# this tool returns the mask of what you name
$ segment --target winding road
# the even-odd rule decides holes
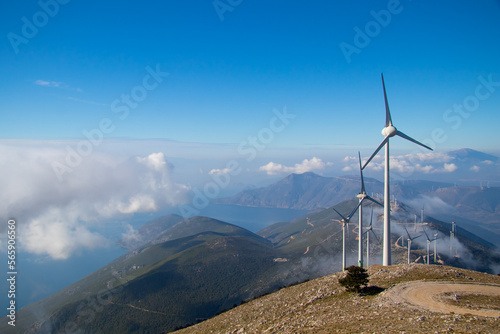
[[[388,291],[388,297],[393,301],[397,303],[405,302],[431,311],[444,313],[467,314],[490,317],[500,317],[500,310],[488,309],[482,309],[478,310],[452,305],[445,302],[439,297],[444,294],[449,293],[453,293],[458,295],[463,294],[475,294],[491,296],[500,296],[500,285],[496,285],[467,283],[441,282],[415,281],[396,285]]]

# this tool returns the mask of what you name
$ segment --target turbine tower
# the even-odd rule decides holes
[[[425,229],[423,230],[427,239],[427,263],[429,266],[430,262],[430,243],[436,240],[438,238],[430,239],[429,237],[425,230]],[[434,251],[435,253],[435,250]],[[435,258],[435,255],[434,256]]]
[[[350,221],[350,220],[360,205],[360,203],[358,203],[358,204],[352,212],[346,217],[345,217],[334,208],[332,206],[332,209],[343,219],[341,220],[336,220],[338,221],[342,224],[343,240],[343,255],[342,270],[344,271],[346,268],[346,242],[345,244],[346,236],[345,229],[348,225]]]
[[[370,237],[370,232],[374,235],[378,242],[379,239],[373,230],[372,224],[373,218],[373,209],[372,207],[370,223],[366,229],[367,239],[366,237],[367,242],[366,255],[366,265],[368,268],[369,264],[370,248],[369,246],[370,244],[369,235]]]
[[[358,210],[359,218],[359,223],[358,228],[359,232],[358,249],[358,266],[363,268],[363,243],[362,232],[363,228],[362,215],[362,208],[363,208],[362,204],[365,199],[369,200],[383,207],[383,205],[368,195],[366,194],[363,174],[361,161],[360,152],[358,151],[359,166],[360,170],[361,184],[361,188],[360,193],[356,196],[359,200],[359,212]]]
[[[411,247],[412,240],[413,240],[421,236],[422,235],[419,235],[415,237],[412,238],[409,234],[406,228],[407,227],[404,227],[408,237],[407,242],[408,240],[408,264],[410,264]]]
[[[436,242],[438,238],[438,233],[435,233],[434,236],[434,263],[438,262],[437,261],[437,256],[436,243],[438,242]]]
[[[391,235],[390,230],[390,177],[389,172],[390,168],[389,163],[389,138],[396,136],[396,135],[430,150],[433,150],[431,148],[419,142],[400,131],[396,129],[393,125],[389,108],[383,75],[382,73],[382,80],[386,112],[386,119],[385,126],[382,130],[382,134],[384,135],[384,139],[368,160],[363,167],[363,170],[385,144],[385,159],[384,182],[384,223],[383,246],[383,265],[387,266],[391,265],[391,246],[390,239]]]
[[[453,244],[455,237],[456,227],[456,223],[454,222],[452,222],[452,230],[450,232],[450,257],[452,257],[453,251]]]

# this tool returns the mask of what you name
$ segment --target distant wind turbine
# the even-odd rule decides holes
[[[425,230],[425,229],[422,230],[424,231],[427,241],[427,264],[430,264],[430,244],[431,242],[437,240],[435,239],[430,239],[428,235]]]
[[[408,240],[408,264],[410,264],[411,258],[411,248],[412,240],[413,240],[421,236],[422,235],[419,235],[415,237],[412,238],[408,232],[406,228],[407,227],[404,227],[408,237],[407,242]]]
[[[363,174],[360,154],[358,150],[358,155],[360,172],[361,184],[361,188],[360,193],[356,196],[359,200],[359,224],[358,228],[359,232],[358,249],[358,266],[363,268],[363,243],[362,232],[363,228],[362,215],[363,215],[362,210],[363,207],[362,204],[364,200],[369,200],[383,207],[382,204],[366,194]]]
[[[334,208],[332,206],[332,209],[343,219],[339,220],[336,221],[338,221],[342,224],[343,240],[343,255],[342,270],[345,270],[346,268],[346,232],[345,230],[347,225],[347,228],[350,221],[350,220],[360,205],[360,203],[358,203],[358,204],[350,214],[346,217],[345,217]]]
[[[390,177],[389,172],[390,168],[389,163],[389,138],[396,136],[396,135],[430,150],[433,150],[431,148],[419,142],[398,130],[393,125],[389,108],[383,74],[381,74],[382,79],[385,103],[386,111],[386,119],[385,126],[382,130],[382,134],[384,135],[384,139],[364,165],[363,170],[385,144],[385,161],[384,184],[384,223],[383,246],[383,265],[387,266],[391,265],[391,246],[390,239],[391,235],[390,230]]]
[[[366,264],[367,268],[369,265],[370,247],[370,239],[369,241],[370,232],[374,235],[378,242],[379,240],[377,236],[373,230],[372,224],[373,218],[373,209],[372,207],[370,223],[366,229],[367,239],[366,237],[367,242],[366,255]]]
[[[437,254],[436,245],[438,237],[438,233],[437,233],[435,234],[434,235],[434,263],[438,262],[437,261]]]

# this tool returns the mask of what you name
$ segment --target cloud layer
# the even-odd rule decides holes
[[[423,153],[400,155],[390,157],[390,168],[397,173],[404,174],[421,173],[425,174],[444,173],[451,173],[457,170],[458,166],[454,162],[450,162],[454,159],[445,153],[435,152],[428,153]],[[343,160],[345,165],[341,171],[348,172],[359,169],[358,157],[346,156]],[[367,170],[383,171],[385,162],[382,155],[376,155],[366,168]],[[362,163],[363,163],[367,160],[363,159]]]
[[[49,256],[58,259],[67,258],[82,249],[106,246],[108,241],[97,232],[105,221],[139,212],[149,212],[182,203],[186,200],[188,187],[173,182],[171,178],[173,166],[168,163],[164,154],[160,152],[140,157],[123,156],[96,151],[84,158],[82,162],[66,175],[63,182],[59,182],[51,166],[52,161],[64,161],[67,146],[72,142],[40,145],[27,145],[16,142],[0,142],[0,173],[5,176],[0,181],[0,215],[6,219],[13,217],[18,222],[19,238],[23,248],[32,253]]]
[[[293,167],[285,166],[281,164],[277,163],[271,162],[263,166],[259,167],[259,171],[263,171],[270,175],[274,175],[282,173],[295,173],[299,174],[316,170],[323,170],[326,166],[330,166],[333,164],[329,162],[326,163],[322,161],[322,159],[314,157],[310,159],[305,159],[300,163],[295,164]]]

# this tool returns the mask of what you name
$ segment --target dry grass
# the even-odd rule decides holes
[[[345,274],[338,273],[284,289],[249,302],[204,322],[177,332],[181,334],[192,333],[449,333],[500,333],[500,319],[476,316],[436,313],[411,307],[403,303],[395,304],[384,298],[384,294],[372,296],[362,296],[344,291],[337,281]],[[500,277],[472,271],[432,265],[414,265],[397,265],[388,267],[374,266],[369,268],[370,284],[386,288],[398,283],[419,280],[443,280],[500,284]],[[487,301],[480,298],[469,302],[474,303],[498,304],[498,300]]]
[[[479,294],[467,293],[461,293],[457,294],[453,293],[448,293],[441,296],[441,300],[447,304],[454,306],[464,307],[473,310],[481,310],[485,309],[494,310],[500,310],[500,296],[491,296]]]

